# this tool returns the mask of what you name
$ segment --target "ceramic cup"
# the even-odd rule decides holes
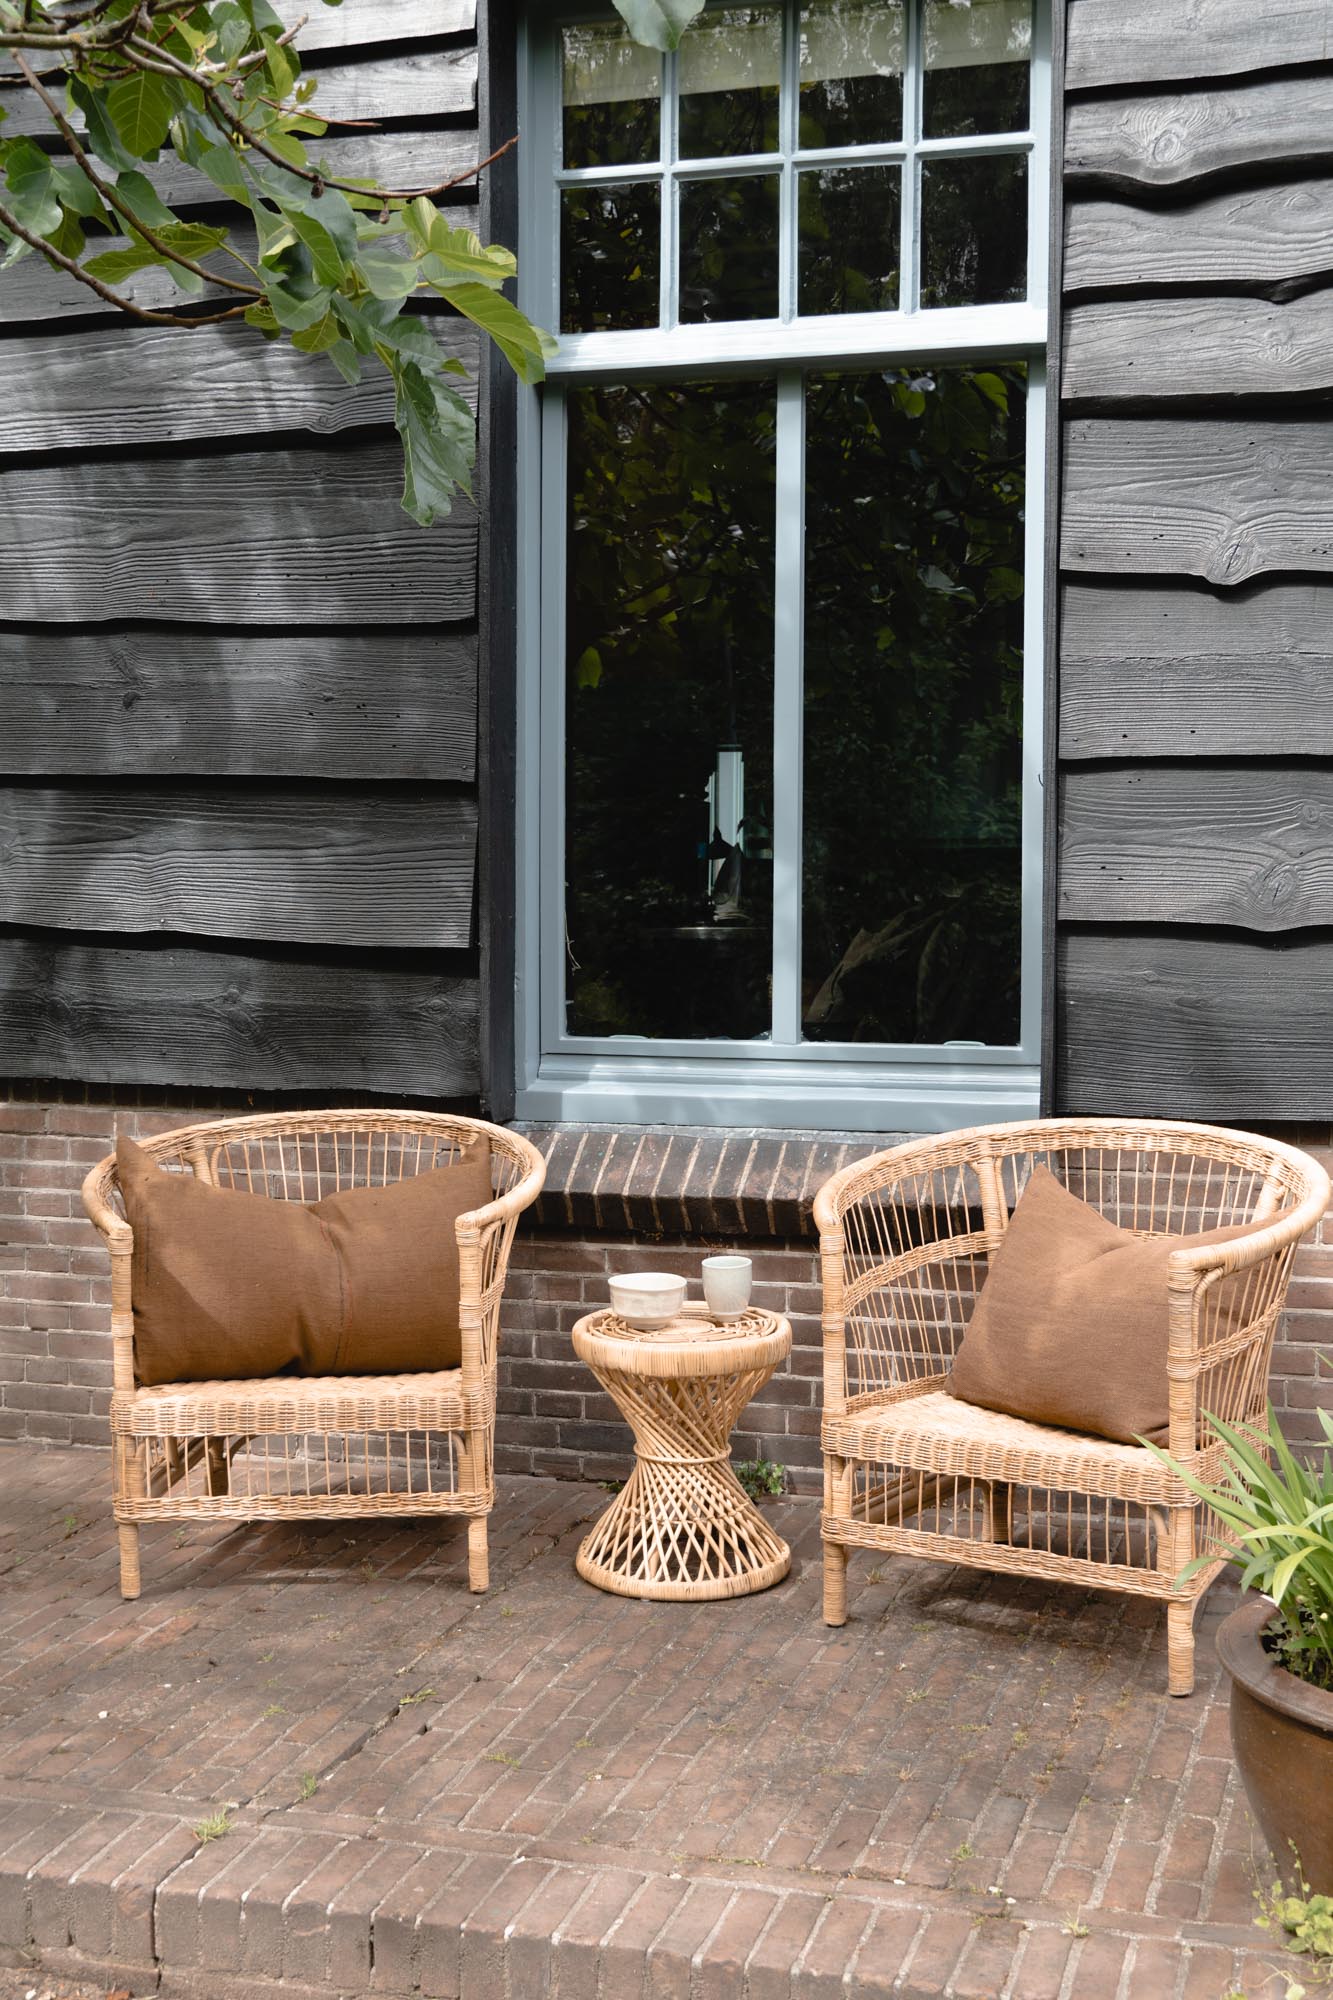
[[[686,1279],[659,1272],[626,1273],[609,1280],[609,1289],[612,1309],[634,1329],[645,1331],[656,1330],[670,1323],[679,1313],[685,1297]]]
[[[752,1260],[747,1256],[726,1254],[702,1259],[702,1281],[705,1299],[711,1314],[721,1320],[734,1319],[744,1312],[749,1303],[752,1279]]]

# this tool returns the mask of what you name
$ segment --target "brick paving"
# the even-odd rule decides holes
[[[572,1552],[606,1493],[569,1482],[507,1477],[494,1518],[491,1594],[468,1596],[462,1526],[434,1521],[146,1530],[144,1597],[119,1600],[104,1454],[10,1444],[0,1461],[0,1999],[158,1992],[201,2000],[424,1995],[429,2000],[905,2000],[1210,2000],[1284,1992],[1277,1959],[1253,1924],[1252,1882],[1265,1868],[1232,1775],[1211,1635],[1231,1598],[1215,1590],[1201,1621],[1200,1688],[1187,1702],[1166,1699],[1164,1629],[1156,1610],[1135,1601],[897,1560],[853,1563],[852,1621],[838,1633],[819,1621],[818,1510],[803,1497],[773,1507],[796,1553],[792,1579],[763,1597],[709,1605],[648,1605],[598,1594],[575,1577]]]

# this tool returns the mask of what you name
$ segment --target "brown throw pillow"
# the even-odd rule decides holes
[[[482,1138],[456,1163],[389,1186],[346,1190],[307,1205],[206,1185],[189,1174],[166,1173],[132,1140],[118,1140],[117,1173],[134,1239],[132,1281],[137,1369],[141,1383],[266,1377],[286,1372],[313,1375],[414,1372],[458,1366],[461,1359],[456,1219],[492,1200],[489,1149]]]
[[[1232,1225],[1192,1235],[1134,1236],[1068,1192],[1046,1167],[1036,1167],[1009,1221],[953,1363],[951,1392],[961,1400],[1039,1423],[1131,1443],[1142,1435],[1165,1446],[1168,1433],[1168,1258],[1172,1252],[1242,1237],[1267,1224]]]

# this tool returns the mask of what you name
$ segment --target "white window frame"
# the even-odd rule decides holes
[[[1035,0],[1029,130],[993,141],[920,138],[920,65],[916,57],[918,7],[910,7],[903,143],[799,155],[799,165],[902,163],[904,295],[896,312],[796,319],[791,229],[784,229],[779,281],[784,318],[719,325],[674,324],[674,180],[686,175],[735,174],[763,163],[783,176],[783,213],[794,217],[795,92],[789,75],[780,154],[563,172],[558,156],[559,26],[589,13],[574,6],[526,25],[518,44],[522,182],[519,241],[520,304],[539,323],[556,326],[560,187],[574,181],[664,180],[663,328],[562,336],[547,373],[550,384],[755,376],[777,380],[773,833],[774,1032],[772,1039],[726,1042],[571,1036],[564,1027],[565,401],[559,394],[520,390],[518,494],[518,814],[516,912],[516,1115],[557,1122],[766,1126],[791,1129],[928,1131],[1036,1114],[1039,1100],[1043,790],[1045,360],[1049,331],[1050,0]],[[1016,1046],[832,1044],[800,1041],[800,943],[804,369],[939,363],[973,359],[1027,363],[1020,1036]],[[1028,156],[1028,296],[1022,304],[920,310],[915,295],[916,160],[933,156],[1018,153]],[[672,58],[668,58],[662,153],[671,155]]]

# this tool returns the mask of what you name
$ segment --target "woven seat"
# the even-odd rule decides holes
[[[1193,1612],[1223,1562],[1219,1553],[1182,1581],[1194,1558],[1214,1554],[1221,1542],[1215,1517],[1148,1450],[1021,1420],[962,1402],[948,1392],[952,1360],[1018,1198],[1038,1164],[1116,1225],[1146,1238],[1268,1223],[1249,1236],[1183,1249],[1170,1256],[1164,1306],[1171,1455],[1205,1481],[1217,1476],[1222,1449],[1211,1419],[1245,1427],[1263,1425],[1269,1358],[1297,1243],[1328,1207],[1330,1181],[1318,1163],[1293,1147],[1255,1135],[1175,1122],[1067,1119],[987,1127],[917,1141],[851,1165],[825,1184],[815,1199],[823,1279],[825,1619],[834,1626],[845,1622],[847,1554],[852,1547],[908,1553],[984,1569],[1132,1591],[1167,1603],[1169,1690],[1184,1695],[1193,1689]]]
[[[358,1110],[268,1114],[182,1128],[142,1142],[161,1167],[264,1198],[311,1202],[345,1188],[388,1185],[454,1162],[478,1135],[489,1143],[493,1200],[458,1219],[460,1367],[397,1374],[141,1384],[136,1371],[131,1273],[133,1244],[111,1154],[95,1167],[83,1185],[84,1204],[112,1257],[113,1394],[111,1411],[114,1513],[119,1526],[122,1594],[140,1594],[139,1525],[153,1520],[331,1518],[450,1513],[468,1518],[469,1586],[488,1587],[487,1516],[494,1502],[493,1456],[499,1311],[516,1220],[541,1189],[545,1162],[527,1139],[482,1121],[448,1114]]]

